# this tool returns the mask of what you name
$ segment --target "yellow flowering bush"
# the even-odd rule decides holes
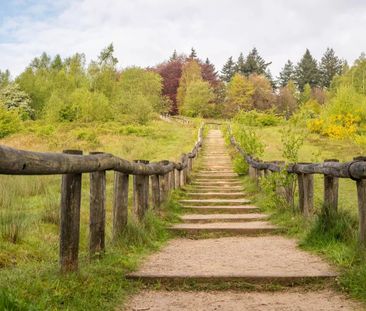
[[[350,113],[342,114],[333,115],[329,116],[326,120],[323,118],[314,119],[307,122],[307,127],[310,132],[318,133],[322,135],[330,137],[336,139],[343,139],[349,137],[353,137],[358,131],[359,125],[360,127],[361,118],[357,115]]]

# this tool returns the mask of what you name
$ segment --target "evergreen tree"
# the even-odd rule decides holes
[[[318,65],[316,59],[314,58],[313,57],[308,49],[306,49],[306,51],[302,58],[297,65],[296,70],[295,81],[300,91],[304,91],[304,87],[307,83],[312,87],[314,87],[319,85],[319,74]]]
[[[197,58],[197,54],[196,51],[192,46],[191,51],[191,52],[189,56],[190,59],[194,59]]]
[[[327,88],[329,87],[331,83],[334,76],[337,75],[341,75],[344,64],[343,61],[336,56],[334,50],[328,47],[322,58],[319,66],[320,78],[320,85]]]
[[[222,80],[228,83],[232,78],[235,73],[235,64],[231,55],[228,60],[224,65],[221,71],[221,75],[220,76]]]
[[[215,88],[220,84],[220,80],[219,80],[217,71],[216,70],[214,65],[210,62],[208,58],[207,57],[205,63],[200,63],[202,76],[203,80],[209,82],[210,86],[214,88]]]
[[[285,87],[291,79],[292,82],[295,78],[295,69],[293,64],[289,59],[282,69],[277,80],[278,85],[283,88],[284,87]]]
[[[237,63],[235,65],[235,73],[239,73],[243,75],[245,74],[245,59],[243,53],[240,53],[239,57],[238,58]]]
[[[57,71],[61,70],[63,66],[63,63],[61,58],[59,54],[57,54],[51,63],[51,68]]]
[[[244,66],[244,73],[247,77],[251,74],[256,73],[260,75],[263,74],[263,76],[266,72],[267,68],[271,63],[272,62],[266,63],[265,61],[259,54],[256,48],[253,48],[249,53],[246,58]]]
[[[178,58],[178,55],[176,50],[174,50],[174,51],[171,57],[170,56],[170,61],[175,60]]]

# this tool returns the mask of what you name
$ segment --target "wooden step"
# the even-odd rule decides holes
[[[219,285],[224,283],[229,288],[236,288],[237,284],[257,284],[272,285],[277,284],[287,286],[310,284],[322,280],[334,280],[337,276],[336,271],[320,258],[314,255],[301,250],[297,246],[295,241],[278,236],[261,236],[259,237],[226,237],[214,239],[178,239],[170,241],[159,253],[151,255],[140,267],[138,271],[128,274],[126,278],[142,281],[146,283],[181,284],[208,284]],[[282,310],[280,303],[278,310]],[[264,309],[273,310],[268,308]]]
[[[259,208],[255,206],[251,205],[241,205],[231,206],[217,205],[211,206],[205,205],[207,206],[202,206],[184,205],[183,208],[193,212],[208,214],[217,213],[225,213],[236,214],[251,213],[258,212]]]
[[[244,198],[245,194],[242,192],[216,192],[204,192],[198,191],[200,192],[188,192],[187,195],[192,199],[226,199],[224,198],[237,199]]]
[[[195,175],[192,177],[196,180],[200,180],[205,179],[210,181],[221,180],[237,180],[238,175],[233,173],[218,173],[210,174],[204,173],[200,173]]]
[[[178,202],[182,204],[197,205],[239,205],[246,204],[250,203],[250,200],[240,198],[242,199],[189,199],[181,200]]]
[[[174,225],[169,228],[171,231],[180,232],[191,234],[210,233],[221,233],[225,234],[246,235],[253,235],[269,233],[275,233],[279,231],[278,227],[268,222],[264,221],[254,221],[250,222],[222,222],[200,223],[191,224],[187,223],[178,224]]]
[[[187,214],[180,216],[181,220],[185,223],[201,223],[222,222],[243,222],[252,221],[265,220],[269,216],[265,214],[255,213],[247,213],[245,214]]]

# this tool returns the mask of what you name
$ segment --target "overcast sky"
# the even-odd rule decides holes
[[[240,52],[246,53],[255,46],[267,61],[272,61],[271,70],[275,76],[289,58],[296,63],[308,47],[315,57],[320,58],[327,47],[333,47],[337,55],[351,62],[366,50],[366,1],[362,0],[82,0],[0,0],[0,70],[9,69],[14,76],[22,71],[34,57],[38,56],[44,51],[53,56],[59,53],[63,58],[78,52],[84,52],[88,60],[96,58],[102,48],[113,42],[120,67],[135,65],[142,66],[152,66],[168,58],[175,48],[179,53],[189,53],[192,46],[197,50],[198,56],[204,59],[208,57],[219,70],[230,55],[237,59]]]

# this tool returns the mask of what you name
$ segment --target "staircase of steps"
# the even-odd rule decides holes
[[[196,291],[189,295],[188,301],[194,298],[195,293],[200,293],[201,297],[199,303],[205,304],[208,293],[204,291],[198,292],[199,287],[205,289],[215,285],[222,290],[216,293],[230,295],[227,289],[252,288],[259,286],[270,287],[274,285],[291,286],[309,284],[315,282],[334,280],[337,275],[336,271],[320,258],[299,249],[296,240],[286,238],[278,234],[278,228],[267,221],[267,216],[247,199],[240,179],[233,171],[221,132],[217,130],[211,130],[204,142],[204,155],[201,154],[202,167],[196,176],[192,176],[193,182],[187,188],[187,198],[181,201],[182,208],[187,212],[181,216],[182,223],[171,226],[170,230],[179,234],[157,253],[150,255],[137,271],[129,274],[126,278],[154,284],[164,285],[171,290],[170,285],[176,285],[186,287],[193,286]],[[141,307],[154,310],[154,306],[162,306],[160,302],[164,296],[164,290],[151,290],[140,293],[127,310]],[[170,302],[156,310],[198,310],[194,304],[182,309],[176,308],[181,291],[175,290]],[[267,308],[259,301],[254,310],[309,310],[297,308],[299,302],[295,299],[283,308],[276,308],[281,305],[276,304],[273,309]],[[246,308],[247,299],[243,303],[233,304],[234,308],[222,306],[214,310],[251,310]],[[313,290],[298,289],[311,301]],[[269,297],[273,293],[263,292],[264,298]],[[151,295],[151,300],[146,301],[143,295]],[[328,301],[325,298],[319,301],[320,306]],[[281,290],[278,300],[282,303],[283,295]],[[329,310],[341,310],[340,306]],[[205,233],[215,233],[210,236]]]
[[[233,170],[230,158],[224,144],[224,140],[221,135],[215,132],[211,132],[205,143],[204,149],[202,155],[202,168],[192,178],[192,185],[187,193],[187,199],[180,201],[184,209],[190,212],[181,217],[182,223],[174,225],[170,229],[173,231],[194,235],[202,233],[223,233],[226,235],[249,235],[274,233],[278,228],[266,221],[267,215],[259,213],[258,208],[250,204],[250,200],[247,199],[241,182],[238,176]]]

